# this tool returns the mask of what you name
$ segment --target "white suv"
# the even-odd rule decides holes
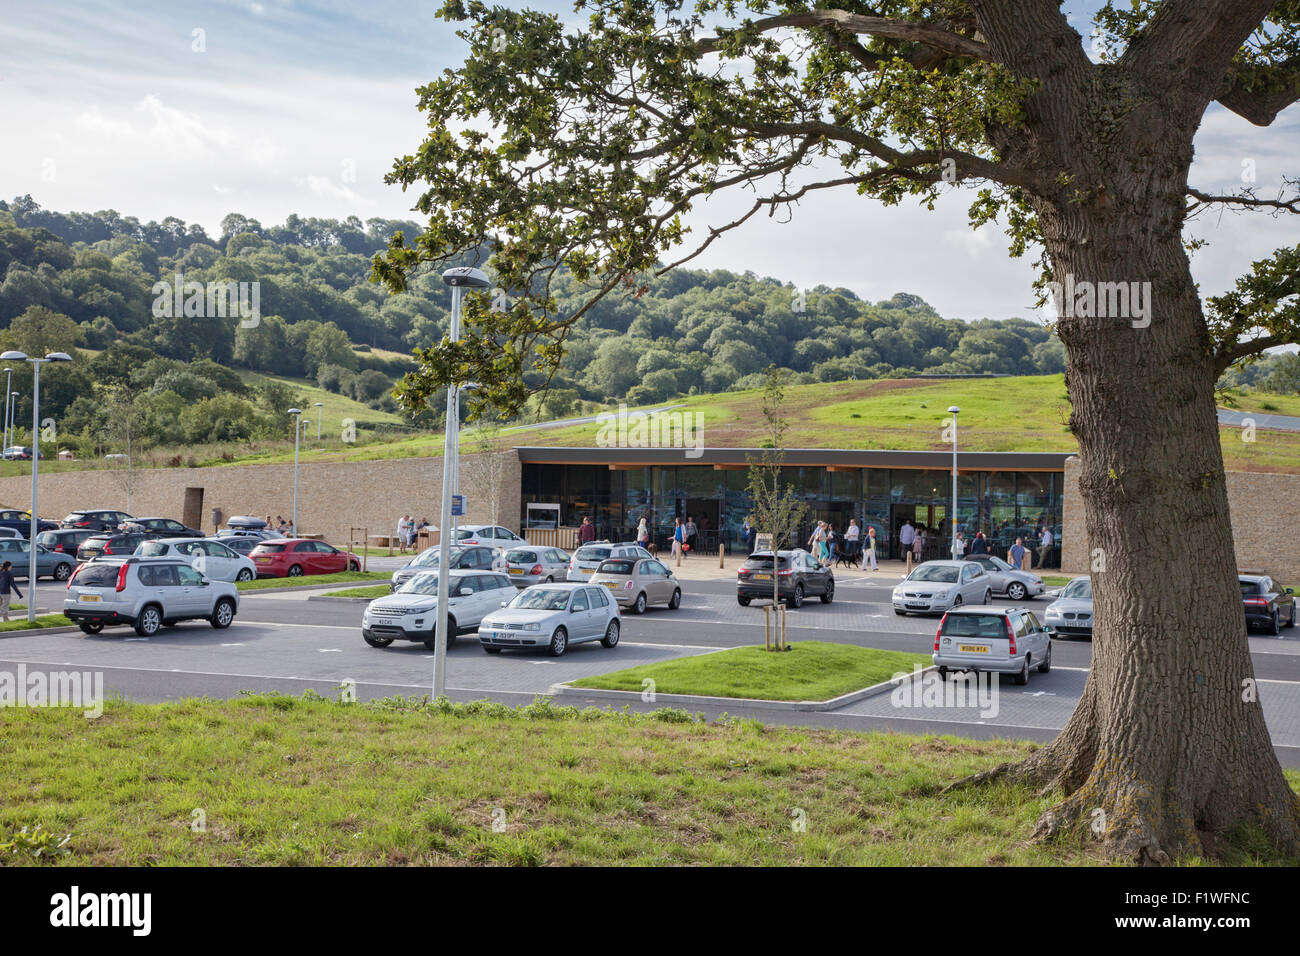
[[[408,580],[396,592],[371,601],[363,611],[362,637],[371,647],[387,647],[395,640],[423,642],[430,649],[436,649],[438,608],[438,572],[421,572]],[[498,610],[519,593],[508,575],[484,570],[453,569],[448,572],[449,582],[448,623],[449,645],[458,633],[477,629],[484,615]]]
[[[587,582],[604,561],[613,558],[654,558],[646,549],[635,543],[613,544],[607,541],[587,543],[576,549],[569,563],[566,579],[571,582]]]
[[[207,619],[214,628],[223,629],[231,624],[238,609],[238,592],[234,584],[210,580],[185,562],[174,558],[124,556],[95,558],[79,566],[69,581],[63,613],[87,634],[98,634],[105,626],[132,625],[139,636],[153,636],[163,627],[184,619]]]
[[[186,562],[210,579],[221,581],[250,581],[257,577],[256,566],[251,558],[235,551],[221,542],[210,539],[189,538],[166,538],[142,542],[135,551],[136,556],[151,557],[176,557]]]

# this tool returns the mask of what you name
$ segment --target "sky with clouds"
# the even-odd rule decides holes
[[[464,58],[465,46],[428,0],[183,0],[179,2],[68,0],[52,5],[0,0],[0,125],[7,133],[0,155],[0,197],[30,194],[43,206],[62,211],[111,209],[146,220],[172,215],[202,224],[215,236],[222,216],[233,210],[275,224],[294,212],[304,216],[413,218],[410,197],[382,182],[395,157],[416,149],[425,130],[414,89]],[[885,208],[869,200],[822,193],[803,202],[787,224],[757,218],[713,244],[692,266],[757,272],[808,287],[821,283],[846,287],[873,301],[904,290],[922,296],[947,317],[1034,317],[1030,263],[1007,257],[1005,236],[993,227],[972,232],[965,218],[970,192],[958,192],[930,212],[912,205]],[[1261,194],[1276,190],[1283,174],[1297,175],[1300,109],[1294,107],[1263,131],[1215,106],[1202,125],[1192,183],[1210,191],[1228,190],[1241,182],[1243,163],[1251,162]],[[1192,258],[1204,294],[1221,292],[1254,260],[1296,240],[1295,224],[1261,215],[1215,215],[1198,222],[1193,234],[1210,242]],[[744,196],[722,194],[699,207],[692,221],[698,233],[748,207]],[[1066,10],[1079,33],[1089,35],[1091,0],[1066,0]],[[527,5],[571,16],[570,4],[533,0]]]

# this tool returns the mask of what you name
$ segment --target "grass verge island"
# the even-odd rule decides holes
[[[867,648],[826,642],[792,642],[790,652],[772,652],[760,647],[743,647],[654,663],[572,681],[570,687],[643,692],[647,678],[654,681],[655,693],[788,701],[824,701],[883,682],[900,672],[912,673],[914,663],[929,666],[929,655]]]
[[[239,591],[246,591],[299,587],[310,585],[357,582],[368,582],[389,581],[392,576],[392,571],[376,572],[347,571],[320,575],[305,575],[294,577],[275,577],[261,578],[235,583]]]
[[[707,723],[681,711],[665,709],[644,715],[556,706],[545,700],[518,709],[487,701],[470,704],[401,700],[347,704],[310,693],[301,698],[273,695],[146,705],[109,700],[101,717],[89,721],[73,707],[0,709],[0,848],[11,845],[0,864],[135,865],[609,864],[886,865],[1099,864],[1096,845],[1084,829],[1047,844],[1026,842],[1036,820],[1058,797],[1007,781],[942,793],[952,781],[1031,753],[1034,743],[770,726],[736,718]],[[1223,863],[1298,863],[1267,854],[1267,842],[1246,832],[1227,842]],[[64,850],[48,855],[17,835],[39,828]]]
[[[365,599],[372,599],[392,594],[389,583],[377,585],[356,587],[327,592],[320,596]]]

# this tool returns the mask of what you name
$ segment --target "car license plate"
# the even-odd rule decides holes
[[[611,590],[617,590],[618,586],[616,582],[604,582],[606,587]]]
[[[524,573],[522,569],[514,568],[509,568],[509,574],[514,575],[521,575]]]
[[[260,556],[253,559],[258,563],[266,563],[270,561],[270,557]]]
[[[771,580],[771,575],[767,574],[754,574],[753,577],[754,580]]]
[[[101,601],[101,597],[99,595],[89,594],[83,594],[79,596],[79,602],[92,603]]]
[[[960,644],[959,647],[959,651],[963,653],[989,653],[989,647],[984,645]]]

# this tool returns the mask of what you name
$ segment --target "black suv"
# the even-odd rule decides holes
[[[156,538],[157,534],[130,532],[128,533],[116,533],[96,534],[89,537],[78,547],[76,554],[79,560],[87,561],[100,555],[132,555],[142,542]]]
[[[131,516],[122,511],[106,510],[81,510],[73,512],[64,518],[61,524],[62,528],[88,529],[97,532],[112,531],[125,521],[130,520]]]
[[[75,556],[78,549],[83,542],[96,533],[88,529],[60,529],[40,532],[37,536],[36,543],[49,551],[64,553]]]
[[[1252,625],[1265,627],[1272,635],[1279,635],[1282,627],[1294,627],[1297,619],[1296,602],[1293,589],[1282,587],[1265,574],[1239,574],[1239,581],[1248,630]]]
[[[188,537],[201,538],[205,536],[201,530],[192,528],[170,518],[159,517],[131,518],[131,523],[142,526],[146,532],[165,537]]]
[[[792,551],[780,551],[777,556],[778,561],[775,572],[779,596],[789,607],[798,608],[802,606],[805,597],[818,596],[824,604],[833,601],[835,584],[831,568],[822,568],[807,550],[797,549]],[[740,605],[748,606],[753,599],[771,599],[773,592],[773,552],[765,551],[752,553],[739,570],[737,582],[737,597]]]

